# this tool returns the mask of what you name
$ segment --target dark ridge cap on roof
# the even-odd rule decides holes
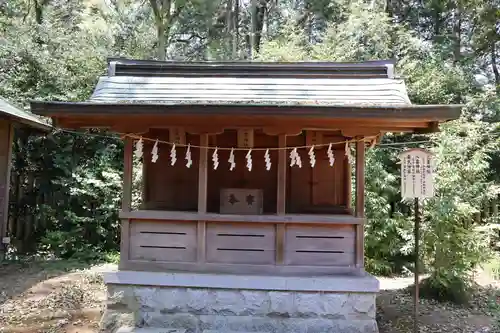
[[[238,77],[249,77],[312,78],[393,78],[395,60],[379,60],[353,63],[341,62],[254,62],[243,61],[223,62],[212,61],[200,62],[140,60],[117,58],[108,58],[108,76],[162,76],[219,77],[223,76]]]

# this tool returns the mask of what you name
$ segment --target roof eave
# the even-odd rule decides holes
[[[54,128],[50,125],[41,123],[24,119],[20,118],[16,118],[12,120],[14,121],[13,122],[41,131],[47,133],[49,132]]]
[[[9,120],[14,123],[15,123],[45,132],[50,132],[53,127],[47,124],[28,113],[16,107],[4,99],[0,99],[2,103],[7,109],[0,108],[0,116],[5,118]],[[13,108],[17,113],[21,113],[21,115],[12,112]]]
[[[372,117],[417,119],[423,117],[432,118],[428,121],[442,122],[459,119],[463,105],[417,105],[395,106],[342,105],[317,105],[313,104],[301,105],[281,105],[215,104],[170,104],[130,103],[96,103],[80,102],[76,103],[68,102],[35,102],[31,102],[31,110],[35,114],[52,117],[70,117],[74,115],[135,115],[139,114],[150,115],[182,115],[191,116],[212,114],[217,115],[234,114],[251,115],[288,116],[315,117],[334,117],[338,116],[343,118]],[[234,109],[246,109],[245,112],[239,113]],[[340,111],[332,113],[332,108]]]

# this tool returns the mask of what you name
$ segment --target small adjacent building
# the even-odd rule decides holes
[[[5,249],[9,242],[7,235],[9,196],[11,163],[12,157],[12,148],[14,136],[14,131],[15,127],[27,127],[39,132],[50,132],[51,126],[34,116],[20,109],[8,102],[4,99],[0,97],[0,258],[2,258]]]
[[[439,123],[459,118],[460,105],[413,105],[408,98],[404,82],[394,74],[394,63],[390,61],[355,63],[189,63],[110,59],[107,75],[100,78],[90,100],[83,102],[32,102],[32,112],[52,118],[57,126],[73,129],[103,127],[121,134],[124,141],[124,180],[121,219],[121,256],[119,271],[106,275],[110,301],[102,324],[110,331],[120,325],[120,317],[131,325],[182,328],[190,332],[215,331],[324,332],[377,332],[374,304],[379,282],[364,271],[365,178],[365,150],[377,143],[386,132],[428,133],[437,130]],[[140,209],[131,209],[134,156],[143,162],[143,194]]]

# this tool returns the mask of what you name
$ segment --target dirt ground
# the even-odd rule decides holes
[[[61,262],[56,264],[0,264],[0,333],[97,333],[106,295],[101,273],[103,271],[115,269],[115,265],[104,265],[88,267]],[[462,307],[421,300],[420,332],[494,332],[493,312],[498,311],[500,303],[500,283],[480,276],[479,281],[484,287],[479,290],[472,303],[466,307]],[[381,278],[381,291],[377,301],[377,317],[380,333],[399,333],[412,332],[412,311],[413,307],[412,296],[405,289],[412,284],[412,278]]]

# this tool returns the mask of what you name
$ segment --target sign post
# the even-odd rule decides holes
[[[434,183],[433,179],[434,173],[434,156],[429,152],[423,149],[416,148],[407,150],[400,154],[401,164],[401,193],[403,199],[414,199],[414,214],[415,222],[414,227],[415,249],[414,247],[415,255],[414,280],[415,287],[414,296],[414,332],[418,333],[419,289],[419,249],[420,227],[420,214],[419,199],[429,198],[434,196]]]

